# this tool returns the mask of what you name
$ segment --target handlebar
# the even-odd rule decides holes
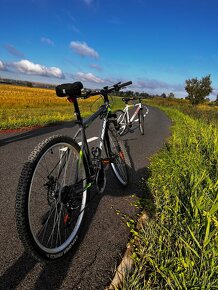
[[[62,84],[56,87],[56,92],[57,96],[62,97],[66,97],[83,98],[85,99],[91,96],[101,95],[106,96],[113,91],[118,91],[124,87],[128,86],[128,85],[132,84],[132,81],[130,81],[123,83],[119,82],[115,84],[110,87],[107,86],[102,89],[98,90],[91,90],[83,89],[83,85],[81,82],[77,82],[70,84],[71,83],[66,84]]]
[[[120,85],[121,88],[132,84],[132,81],[129,81]]]
[[[86,92],[87,93],[83,95],[83,98],[88,98],[88,97],[102,94],[103,95],[111,93],[113,91],[118,91],[124,87],[128,86],[128,85],[132,84],[132,81],[130,81],[123,83],[119,82],[115,84],[110,87],[107,86],[100,90],[90,90]]]
[[[122,88],[132,84],[132,81],[130,81],[123,83],[119,82],[110,87],[104,87],[103,90],[105,93],[109,93],[113,91],[118,91]]]

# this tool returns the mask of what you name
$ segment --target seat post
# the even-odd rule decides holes
[[[76,97],[68,97],[68,101],[74,104],[75,111],[77,119],[78,122],[81,123],[82,123],[82,118],[79,107],[78,102]]]

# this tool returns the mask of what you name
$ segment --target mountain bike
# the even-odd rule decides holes
[[[90,197],[90,187],[95,186],[96,191],[101,193],[105,190],[106,180],[105,166],[110,165],[115,176],[119,184],[124,187],[128,185],[129,177],[129,171],[131,166],[129,158],[124,145],[117,132],[117,124],[116,115],[111,112],[108,94],[113,91],[117,91],[133,82],[129,82],[116,84],[110,87],[107,86],[100,90],[84,90],[81,82],[77,82],[70,84],[63,84],[56,87],[56,93],[58,97],[67,97],[70,102],[73,103],[79,128],[74,137],[56,135],[48,138],[42,142],[33,150],[24,166],[22,170],[17,189],[16,200],[16,223],[19,236],[26,250],[36,259],[44,262],[57,259],[64,256],[73,246],[78,238],[78,234],[85,216],[85,209],[87,208]],[[87,119],[83,119],[81,115],[78,102],[78,98],[86,99],[96,95],[101,95],[105,103]],[[86,128],[99,116],[102,124],[97,147],[89,148],[86,136]],[[77,143],[78,137],[82,141]]]
[[[142,135],[144,135],[144,118],[143,107],[141,102],[141,98],[126,98],[122,98],[122,101],[126,102],[124,103],[126,104],[124,109],[122,110],[117,110],[116,113],[117,117],[117,121],[120,126],[119,133],[121,135],[123,135],[128,131],[126,130],[132,128],[133,124],[133,122],[138,122],[139,124],[139,129]],[[130,119],[129,108],[136,107],[136,109],[133,114],[131,118]],[[138,99],[138,103],[130,105],[129,106],[128,102],[133,100],[137,100]]]

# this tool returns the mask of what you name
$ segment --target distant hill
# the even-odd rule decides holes
[[[30,87],[42,88],[53,89],[57,86],[56,85],[44,83],[36,82],[25,81],[19,80],[10,79],[0,78],[0,84],[7,84],[23,86]]]

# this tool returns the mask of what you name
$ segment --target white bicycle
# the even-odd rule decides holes
[[[118,132],[120,135],[124,135],[127,131],[128,130],[132,128],[133,124],[133,122],[138,122],[139,124],[139,129],[141,134],[144,135],[144,118],[143,107],[141,102],[141,98],[123,98],[122,101],[126,102],[124,103],[126,104],[124,109],[122,110],[118,110],[116,111],[117,119],[117,123],[119,124],[119,128]],[[131,118],[130,119],[129,108],[133,108],[131,107],[136,107],[136,109]],[[138,103],[129,105],[128,102],[133,100],[137,100],[138,99]]]

